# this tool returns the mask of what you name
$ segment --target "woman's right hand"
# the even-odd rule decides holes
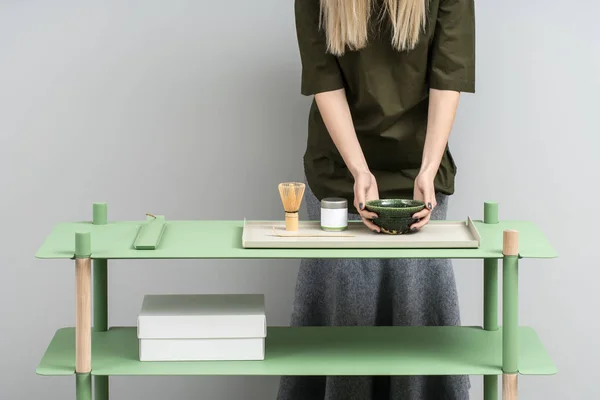
[[[367,201],[372,200],[377,200],[379,197],[378,189],[376,180],[373,174],[369,171],[368,171],[358,173],[355,177],[354,190],[354,206],[358,211],[364,224],[373,231],[380,232],[380,228],[374,224],[371,220],[378,217],[376,213],[368,211],[364,208]]]

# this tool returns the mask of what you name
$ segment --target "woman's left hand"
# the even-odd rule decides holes
[[[431,217],[431,213],[436,206],[437,206],[434,183],[435,173],[423,171],[421,171],[415,179],[414,184],[414,199],[422,201],[425,203],[425,208],[419,212],[414,214],[413,217],[419,221],[411,225],[411,230],[415,231],[420,229],[428,223]]]

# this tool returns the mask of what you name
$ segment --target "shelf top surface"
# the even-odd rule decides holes
[[[261,361],[231,361],[139,362],[139,346],[135,327],[117,327],[105,332],[94,332],[92,339],[92,375],[99,375],[455,375],[502,375],[502,329],[490,332],[478,327],[352,327],[268,327],[265,347],[265,359]],[[63,328],[56,333],[37,369],[38,375],[73,375],[75,363],[75,328]],[[556,368],[534,330],[528,327],[519,327],[519,372],[524,375],[548,375],[556,373]]]
[[[222,221],[168,221],[158,248],[153,250],[137,250],[134,246],[136,235],[143,221],[128,221],[110,222],[104,225],[95,225],[88,221],[57,224],[43,242],[35,257],[42,259],[67,259],[75,257],[75,232],[90,232],[92,253],[90,257],[101,259],[244,259],[352,258],[471,258],[475,259],[488,258],[502,258],[502,245],[503,231],[509,229],[517,230],[519,234],[519,257],[524,258],[552,258],[558,256],[544,234],[535,224],[525,221],[501,221],[496,224],[486,224],[478,220],[473,221],[481,237],[480,248],[465,248],[429,249],[425,248],[373,249],[337,249],[321,248],[289,249],[279,248],[275,249],[243,248],[242,243],[243,221],[220,220]]]

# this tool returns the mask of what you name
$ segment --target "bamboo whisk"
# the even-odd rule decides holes
[[[305,184],[298,182],[287,182],[278,184],[278,187],[285,213],[285,225],[287,231],[298,231],[299,218],[298,214],[305,190]]]

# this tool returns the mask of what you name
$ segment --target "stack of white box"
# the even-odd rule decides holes
[[[137,333],[139,341],[139,353],[140,361],[196,361],[219,360],[263,360],[265,352],[266,323],[264,294],[157,294],[145,296],[138,319]]]

